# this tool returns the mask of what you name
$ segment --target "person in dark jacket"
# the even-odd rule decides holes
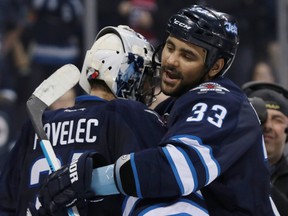
[[[288,123],[288,90],[279,85],[272,83],[253,81],[254,82],[249,82],[243,85],[243,89],[250,98],[259,98],[263,100],[266,109],[259,109],[258,105],[255,108],[261,121],[263,128],[263,132],[268,159],[270,166],[272,190],[271,193],[272,198],[281,216],[288,216],[288,160],[284,153],[285,144],[287,143]],[[262,113],[266,111],[266,115]]]

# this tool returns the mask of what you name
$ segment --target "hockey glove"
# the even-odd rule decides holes
[[[28,207],[26,216],[53,216],[50,214],[41,206],[40,207],[38,210],[35,208],[35,204],[31,203],[29,203],[29,209]],[[66,210],[64,211],[65,210],[61,211],[63,212],[59,211],[55,214],[52,215],[54,216],[67,216],[67,212]]]
[[[105,163],[104,157],[96,153],[88,152],[81,155],[78,160],[73,161],[70,165],[64,166],[50,175],[48,177],[44,182],[40,190],[39,195],[39,200],[46,212],[48,212],[53,215],[58,211],[73,206],[80,200],[93,198],[94,194],[90,189],[93,168],[99,166],[103,166]],[[97,166],[93,166],[94,162],[96,162]]]
[[[29,209],[28,207],[26,216],[49,216],[49,214],[41,207],[37,210],[34,205],[35,204],[29,203]]]

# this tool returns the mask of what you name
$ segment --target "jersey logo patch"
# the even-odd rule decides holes
[[[65,109],[64,112],[71,112],[84,111],[87,109],[85,108],[80,108],[78,109]]]
[[[223,87],[217,83],[211,82],[207,82],[202,84],[197,87],[194,88],[190,91],[197,91],[198,89],[198,94],[204,94],[202,93],[212,92],[210,91],[222,94],[225,94],[225,92],[231,92],[228,89]]]

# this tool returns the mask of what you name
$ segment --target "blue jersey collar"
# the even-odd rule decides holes
[[[82,95],[77,97],[76,96],[75,102],[76,100],[76,103],[84,101],[108,101],[104,99],[97,96],[87,95]]]

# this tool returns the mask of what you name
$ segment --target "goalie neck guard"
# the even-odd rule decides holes
[[[139,101],[149,105],[152,101],[154,93],[155,84],[154,79],[156,75],[156,65],[152,61],[152,57],[154,50],[152,46],[144,37],[127,26],[117,26],[119,27],[108,26],[101,30],[96,37],[95,41],[90,50],[87,51],[81,73],[79,84],[87,93],[91,93],[91,87],[90,82],[94,79],[98,79],[103,80],[115,96]]]

